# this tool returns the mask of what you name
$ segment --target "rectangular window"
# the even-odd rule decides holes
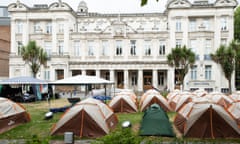
[[[221,25],[221,30],[224,31],[228,30],[227,23],[227,17],[225,16],[223,17],[221,17],[221,23],[220,21]]]
[[[45,70],[44,73],[44,79],[46,80],[50,80],[50,70]]]
[[[51,34],[52,32],[52,23],[50,22],[48,22],[46,26],[46,32],[47,34]]]
[[[145,40],[144,49],[144,55],[146,56],[150,56],[151,54],[151,44],[150,40]]]
[[[74,41],[74,56],[80,56],[81,51],[80,50],[80,41]]]
[[[109,41],[105,40],[103,41],[102,42],[102,56],[108,56],[108,49],[109,51],[108,46],[108,42]]]
[[[211,39],[206,39],[205,42],[205,52],[206,54],[210,54],[211,50]]]
[[[41,31],[40,23],[38,22],[34,22],[34,33],[40,33]]]
[[[197,78],[197,66],[193,66],[191,69],[191,73],[190,71],[191,75],[191,80],[196,80]]]
[[[213,92],[213,88],[204,88],[204,90],[208,92],[208,93]]]
[[[178,18],[176,20],[176,31],[179,32],[181,31],[181,20],[182,19]]]
[[[210,65],[206,65],[205,68],[205,79],[207,80],[211,80],[212,66]]]
[[[130,52],[131,56],[135,56],[136,54],[136,40],[130,40],[131,48],[130,47]]]
[[[23,45],[21,41],[17,41],[17,48],[18,52],[17,50],[17,55],[21,55],[21,50],[23,46]]]
[[[45,51],[47,54],[47,55],[49,59],[51,55],[52,43],[52,42],[46,41],[44,44]]]
[[[195,19],[192,19],[190,20],[189,31],[196,31],[196,20]]]
[[[60,33],[64,33],[64,23],[60,22],[58,26],[59,26],[58,32]]]
[[[88,41],[88,56],[94,56],[94,41]]]
[[[163,86],[164,84],[164,72],[158,72],[158,84],[159,86]]]
[[[16,21],[16,33],[18,34],[22,34],[23,30],[23,22],[21,21]]]
[[[63,55],[64,47],[64,42],[63,41],[59,41],[58,44],[58,53],[59,55]]]
[[[3,7],[1,8],[0,9],[0,17],[8,17],[9,16],[8,11],[8,9]]]
[[[221,88],[221,93],[226,93],[224,94],[229,93],[229,88]]]
[[[116,56],[121,56],[122,54],[122,41],[121,40],[117,40],[116,43]]]
[[[209,30],[210,28],[210,26],[209,19],[204,19],[203,22],[205,29],[205,30]]]
[[[160,41],[159,48],[159,55],[162,56],[160,55],[165,55],[166,52],[165,47],[165,42],[164,41]]]
[[[197,44],[195,39],[190,39],[190,43],[189,47],[193,53],[194,52],[196,55],[197,53],[196,49],[197,51],[196,44]]]
[[[176,39],[176,48],[181,48],[181,42],[182,40],[180,39]]]
[[[221,45],[225,45],[226,47],[227,43],[227,39],[226,38],[222,38],[221,41]]]
[[[55,77],[56,80],[64,79],[64,70],[62,69],[56,69],[55,72],[56,79]]]

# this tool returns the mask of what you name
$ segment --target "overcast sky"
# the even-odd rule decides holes
[[[167,0],[159,0],[157,3],[156,0],[148,0],[148,4],[142,7],[140,5],[141,0],[83,0],[87,3],[88,9],[89,12],[108,13],[143,13],[148,12],[146,13],[157,12],[163,12],[165,9],[165,7]],[[54,2],[56,2],[59,0],[20,0],[20,2],[25,4],[30,7],[34,6],[32,5],[35,4],[48,4],[48,5]],[[62,1],[67,3],[75,10],[77,10],[78,5],[81,0],[62,0]],[[0,0],[0,6],[6,6],[12,3],[14,3],[18,0]],[[209,0],[210,2],[214,2],[216,0]],[[238,3],[240,3],[240,0],[238,0]],[[194,0],[190,0],[188,1],[192,1]]]

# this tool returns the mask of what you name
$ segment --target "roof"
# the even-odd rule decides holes
[[[7,79],[0,81],[0,84],[4,85],[13,84],[47,84],[47,82],[43,80],[37,79],[32,77],[26,76],[22,76],[20,77],[16,77],[8,79]]]

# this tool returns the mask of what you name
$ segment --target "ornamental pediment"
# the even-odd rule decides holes
[[[216,0],[215,5],[217,7],[227,7],[228,6],[233,7],[237,6],[238,2],[235,0]]]
[[[107,26],[106,29],[105,29],[100,33],[110,33],[108,32],[112,33],[112,36],[117,37],[126,37],[127,33],[131,33],[136,32],[132,27],[128,25],[124,22],[120,21],[115,21],[110,24],[112,25]]]
[[[71,10],[71,7],[66,3],[59,0],[59,2],[55,2],[53,3],[49,6],[49,10]]]
[[[170,1],[167,5],[167,8],[187,8],[191,7],[191,3],[187,0],[174,0]]]
[[[27,11],[29,8],[25,5],[21,3],[18,1],[16,2],[18,3],[13,3],[8,6],[8,11]]]

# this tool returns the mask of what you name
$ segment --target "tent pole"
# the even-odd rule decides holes
[[[212,114],[212,105],[210,105],[210,123],[211,133],[211,137],[214,139],[215,138],[213,132],[213,125],[212,121],[213,123]]]

